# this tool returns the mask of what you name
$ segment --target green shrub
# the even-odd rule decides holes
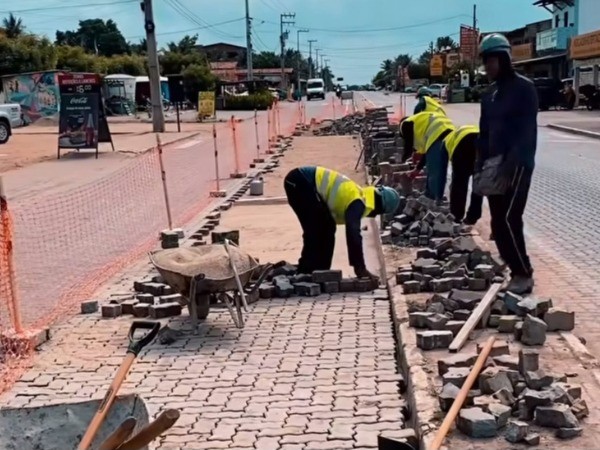
[[[245,110],[243,111],[252,110],[266,110],[274,103],[275,99],[269,92],[258,92],[260,93],[251,94],[247,96],[230,96],[225,98],[223,110]]]

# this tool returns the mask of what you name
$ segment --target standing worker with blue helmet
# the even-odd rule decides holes
[[[335,234],[337,225],[345,225],[349,262],[358,278],[379,279],[367,270],[362,247],[361,220],[365,217],[374,217],[381,214],[395,214],[400,204],[400,197],[397,191],[390,187],[360,186],[349,178],[333,170],[317,166],[307,166],[291,170],[284,179],[284,186],[288,202],[296,214],[303,230],[303,247],[298,266],[298,273],[310,273],[316,270],[327,270],[331,268],[335,244]]]
[[[432,94],[430,90],[426,87],[420,87],[417,93],[418,102],[414,109],[413,114],[417,114],[421,112],[433,112],[440,113],[446,115],[446,113],[441,104],[436,100],[432,98]]]
[[[478,170],[485,168],[485,161],[494,157],[487,166],[493,168],[492,161],[497,162],[497,169],[492,170],[497,181],[498,191],[488,196],[491,218],[491,227],[499,253],[511,271],[511,279],[507,290],[517,294],[528,294],[534,289],[533,270],[527,254],[523,230],[523,217],[534,168],[537,142],[537,124],[538,100],[535,88],[531,81],[515,72],[512,66],[510,42],[502,35],[496,33],[484,37],[480,45],[480,52],[488,78],[493,82],[489,91],[482,99],[481,108]]]

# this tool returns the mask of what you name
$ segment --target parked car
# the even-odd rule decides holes
[[[432,84],[428,86],[431,93],[431,96],[434,97],[440,98],[441,97],[441,93],[443,86],[442,84]]]
[[[540,111],[546,111],[553,107],[557,108],[565,106],[565,99],[562,91],[563,87],[562,83],[559,79],[544,77],[541,77],[532,79],[538,95],[539,107]]]
[[[413,86],[409,86],[404,89],[405,94],[406,93],[415,93],[416,91],[416,90]]]
[[[323,78],[315,78],[307,80],[307,100],[309,101],[313,98],[320,98],[324,101],[326,97],[325,88],[325,84]]]
[[[7,142],[12,134],[12,129],[23,125],[23,122],[20,104],[4,104],[0,106],[0,144],[3,144]]]

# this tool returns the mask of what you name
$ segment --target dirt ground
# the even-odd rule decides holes
[[[243,206],[239,204],[222,216],[220,229],[239,229],[242,248],[265,263],[285,260],[291,263],[296,263],[300,252],[302,240],[302,231],[297,219],[290,207],[286,204],[266,205],[249,204]],[[285,152],[279,167],[265,178],[265,191],[264,198],[284,196],[283,181],[286,174],[293,168],[305,165],[318,164],[342,172],[361,184],[365,182],[365,176],[362,170],[354,171],[354,166],[358,153],[357,141],[349,137],[337,136],[327,137],[299,137],[294,140],[293,148]],[[377,246],[373,232],[373,220],[365,220],[363,226],[363,246],[367,265],[375,274],[380,266],[376,251]],[[355,276],[348,263],[344,227],[340,226],[337,233],[333,267],[342,270],[345,276],[350,277]],[[332,146],[338,150],[333,154],[328,151]],[[273,239],[264,239],[270,235]]]

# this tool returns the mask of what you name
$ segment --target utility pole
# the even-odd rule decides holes
[[[321,79],[323,76],[323,71],[325,66],[324,65],[324,54],[321,54],[320,57],[320,61],[321,75]]]
[[[309,46],[309,60],[308,58],[309,66],[309,78],[313,78],[313,69],[312,50],[312,44],[317,42],[317,40],[315,39],[310,39],[312,40],[308,40]]]
[[[165,132],[165,123],[160,82],[160,75],[158,59],[156,38],[155,29],[155,24],[153,18],[152,0],[143,0],[140,4],[141,8],[144,13],[144,24],[146,32],[148,61],[148,70],[152,108],[152,114],[153,132],[160,133]]]
[[[307,29],[298,29],[297,32],[297,79],[296,90],[298,94],[298,100],[301,100],[300,77],[301,62],[300,41],[300,34],[303,33],[307,33],[310,31]]]
[[[474,42],[472,47],[474,54],[470,56],[472,56],[471,68],[474,78],[475,76],[475,72],[477,55],[478,51],[477,50],[478,44],[477,21],[477,7],[475,3],[473,6],[473,38]]]
[[[281,87],[284,88],[286,87],[285,72],[285,43],[289,35],[289,31],[284,31],[284,25],[294,25],[296,21],[292,20],[285,20],[288,19],[295,19],[295,13],[285,13],[280,15],[280,33],[281,55]]]
[[[245,0],[246,22],[246,35],[247,53],[246,57],[247,67],[247,80],[251,81],[253,78],[253,54],[251,34],[251,28],[252,26],[249,9],[249,0]]]
[[[327,70],[327,74],[328,76],[329,82],[326,81],[327,86],[328,85],[332,85],[333,84],[333,80],[331,78],[331,74],[330,70]],[[325,68],[329,69],[329,63],[330,59],[325,59],[324,62],[324,67],[323,71]]]
[[[316,50],[316,54],[315,59],[316,60],[315,65],[315,73],[318,74],[319,72],[319,52],[322,50],[317,48]]]

